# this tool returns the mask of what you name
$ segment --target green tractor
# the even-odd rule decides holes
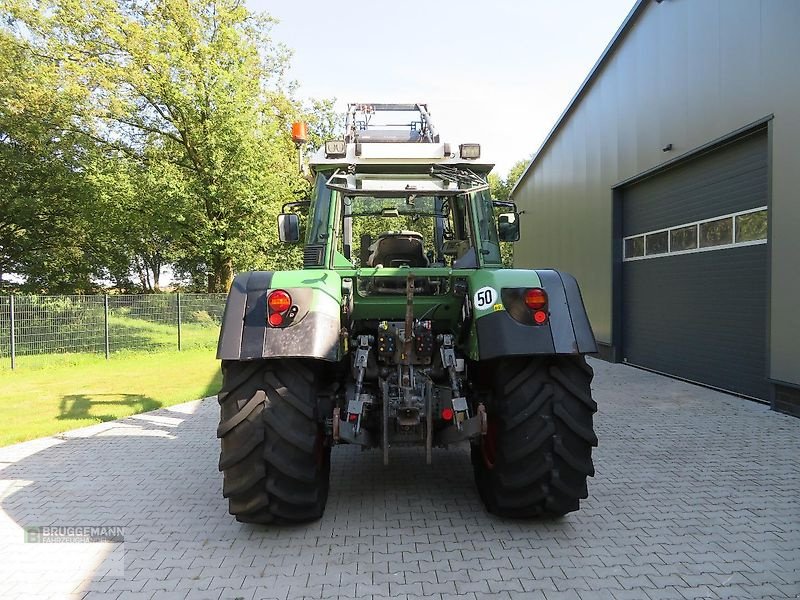
[[[432,449],[469,443],[478,493],[490,512],[507,517],[559,516],[578,509],[580,499],[587,498],[587,477],[593,475],[592,448],[598,443],[593,428],[592,370],[583,356],[597,349],[576,280],[562,271],[503,269],[500,243],[519,239],[519,214],[513,203],[492,201],[486,178],[493,165],[481,160],[480,145],[441,143],[425,104],[352,104],[348,108],[344,139],[328,141],[310,160],[314,188],[308,201],[287,203],[277,221],[281,242],[303,243],[303,270],[242,272],[235,278],[227,300],[217,353],[222,362],[221,418],[217,433],[221,441],[220,469],[230,513],[244,523],[288,523],[320,519],[328,497],[331,448],[338,444],[354,444],[382,452],[384,465],[390,462],[393,448],[418,445],[432,463]],[[379,125],[377,121],[396,120],[398,114],[410,122]]]

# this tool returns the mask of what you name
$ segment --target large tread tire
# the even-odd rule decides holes
[[[594,475],[592,448],[598,445],[593,428],[593,417],[597,406],[591,395],[592,370],[583,357],[560,356],[556,357],[528,357],[505,359],[492,365],[494,394],[487,408],[489,431],[471,450],[477,488],[484,503],[490,512],[503,517],[519,518],[560,516],[579,509],[580,500],[588,496],[587,477]]]
[[[221,441],[219,468],[223,475],[223,496],[229,500],[229,511],[239,521],[249,523],[298,523],[316,520],[322,516],[328,496],[330,465],[330,448],[326,443],[317,401],[318,380],[313,362],[296,359],[274,359],[254,361],[222,361],[223,382],[219,397],[221,417],[217,433]]]

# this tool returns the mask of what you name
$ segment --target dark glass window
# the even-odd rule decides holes
[[[646,255],[665,254],[668,250],[668,232],[666,231],[646,235],[645,250]]]
[[[328,222],[332,191],[326,187],[327,179],[331,173],[318,173],[316,178],[311,206],[311,213],[308,220],[309,226],[307,237],[307,244],[324,244],[328,236]]]
[[[474,203],[476,209],[477,223],[479,230],[478,239],[484,264],[502,264],[501,254],[496,225],[494,219],[494,212],[489,191],[483,191],[473,194],[470,201]]]
[[[624,245],[624,257],[627,258],[640,257],[644,255],[644,236],[638,236],[638,237],[626,239]]]
[[[670,251],[675,252],[689,250],[697,248],[697,225],[687,226],[670,230]]]
[[[700,248],[731,244],[733,241],[733,217],[729,217],[699,224],[700,230]]]
[[[744,242],[760,240],[767,238],[767,211],[763,210],[736,216],[736,242]]]

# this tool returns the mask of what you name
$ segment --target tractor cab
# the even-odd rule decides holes
[[[493,165],[481,159],[480,145],[442,143],[425,104],[349,104],[344,139],[328,141],[310,160],[315,183],[310,202],[286,204],[280,219],[282,233],[288,221],[297,233],[292,241],[299,241],[299,217],[291,214],[308,208],[305,235],[304,267],[311,268],[356,269],[414,267],[461,268],[502,267],[499,242],[518,238],[518,227],[499,227],[494,215],[501,210],[500,223],[518,224],[515,206],[511,203],[491,201],[486,176]]]

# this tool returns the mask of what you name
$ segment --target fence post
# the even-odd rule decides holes
[[[177,294],[177,346],[179,352],[182,348],[182,330],[181,326],[182,322],[181,299],[181,295],[179,291]]]
[[[110,355],[109,324],[109,299],[107,293],[104,296],[104,334],[105,356],[106,360],[108,360]]]
[[[14,295],[10,295],[9,298],[10,324],[10,347],[11,367],[12,371],[16,366],[15,332],[15,313],[14,309],[15,305]]]

